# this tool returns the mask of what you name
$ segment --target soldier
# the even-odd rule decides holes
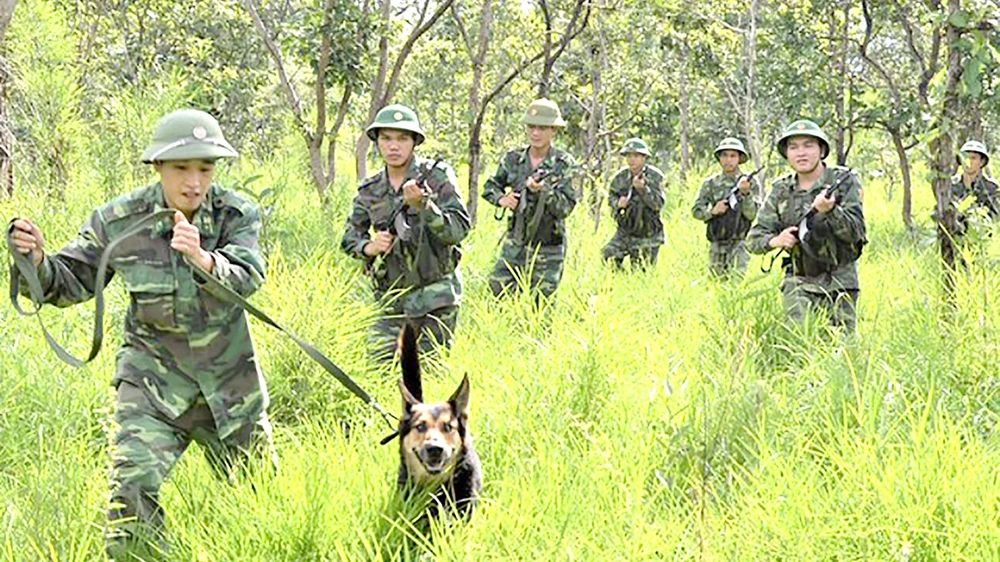
[[[866,241],[866,233],[862,202],[862,188],[855,174],[845,168],[826,165],[823,161],[829,152],[829,141],[822,129],[812,121],[800,120],[789,124],[777,141],[778,151],[794,169],[794,173],[776,180],[748,236],[749,251],[762,255],[777,247],[790,255],[782,261],[785,274],[782,286],[784,305],[788,317],[801,321],[810,309],[825,312],[834,325],[841,325],[853,333],[856,323],[856,307],[859,295],[857,260]]]
[[[389,105],[379,111],[365,133],[377,144],[379,153],[385,162],[385,169],[361,182],[346,227],[341,246],[347,254],[364,261],[366,271],[373,279],[375,297],[387,307],[373,328],[375,358],[382,361],[392,359],[403,324],[409,323],[421,332],[420,347],[425,352],[433,349],[435,344],[450,347],[462,298],[462,281],[458,268],[461,242],[469,232],[471,221],[465,205],[458,193],[455,173],[446,163],[429,161],[416,156],[414,149],[426,140],[416,114],[411,108],[400,105]]]
[[[628,165],[616,174],[609,189],[609,204],[617,226],[615,235],[602,251],[604,261],[611,261],[617,269],[621,268],[625,258],[629,257],[631,263],[645,269],[646,265],[655,265],[659,248],[664,242],[664,229],[660,214],[665,202],[663,187],[664,174],[657,167],[646,164],[651,153],[645,142],[637,137],[627,140],[619,153],[626,156]]]
[[[1000,213],[1000,200],[997,183],[985,174],[985,170],[989,157],[985,144],[981,142],[972,140],[965,143],[961,149],[962,157],[960,162],[964,168],[963,173],[955,176],[952,183],[952,192],[953,200],[957,203],[972,195],[975,199],[975,206],[984,208],[990,218],[996,218]],[[960,230],[964,230],[965,216],[960,214]]]
[[[739,165],[746,163],[750,156],[740,140],[731,137],[723,139],[715,150],[714,154],[723,171],[705,181],[693,206],[692,213],[694,217],[706,223],[706,235],[710,243],[710,272],[716,276],[725,277],[735,273],[741,276],[745,272],[749,259],[745,239],[757,212],[758,204],[752,193],[761,189],[754,178],[743,175]]]
[[[500,256],[489,279],[490,290],[497,296],[518,289],[518,279],[524,279],[532,291],[537,290],[545,296],[551,295],[559,285],[564,267],[566,233],[565,220],[577,203],[572,185],[576,161],[567,153],[551,145],[555,135],[565,125],[557,105],[546,98],[531,102],[523,121],[527,128],[529,146],[509,151],[502,159],[494,176],[486,180],[482,197],[502,210],[512,211]]]
[[[111,556],[165,546],[163,509],[158,501],[160,487],[192,440],[202,445],[218,477],[230,479],[251,450],[262,445],[270,449],[271,429],[266,412],[268,396],[243,309],[213,294],[198,276],[211,274],[243,296],[254,294],[264,281],[264,265],[258,244],[261,219],[258,207],[212,181],[218,159],[237,157],[213,116],[190,108],[164,116],[141,160],[154,166],[160,181],[119,197],[94,211],[77,236],[55,255],[46,255],[43,233],[30,219],[14,220],[12,238],[17,250],[30,256],[45,292],[45,302],[64,307],[88,300],[94,295],[96,270],[104,248],[121,233],[154,212],[172,208],[174,215],[152,224],[123,242],[110,261],[112,272],[120,275],[131,298],[113,382],[117,392],[115,417],[118,427],[113,446],[112,486],[108,551]]]

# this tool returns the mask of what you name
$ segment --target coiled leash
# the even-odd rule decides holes
[[[44,302],[44,290],[37,275],[37,271],[28,254],[22,254],[14,245],[12,238],[14,218],[9,225],[6,236],[7,245],[13,258],[13,263],[10,268],[10,299],[18,313],[23,316],[35,316],[41,326],[47,342],[59,358],[74,367],[79,367],[93,360],[100,350],[103,340],[104,301],[103,294],[107,268],[114,250],[121,241],[136,234],[148,225],[164,217],[175,215],[175,210],[168,209],[155,212],[143,218],[110,241],[102,253],[97,270],[94,292],[95,307],[93,337],[90,351],[86,359],[81,360],[68,353],[51,335],[46,328],[39,312]],[[349,391],[379,413],[382,418],[391,429],[395,430],[394,416],[376,401],[349,376],[311,344],[294,334],[212,275],[193,263],[185,255],[185,259],[203,282],[211,288],[213,294],[221,299],[238,306],[262,322],[287,335],[311,358],[319,364]],[[25,311],[18,303],[21,276],[26,280],[34,307],[33,311]]]

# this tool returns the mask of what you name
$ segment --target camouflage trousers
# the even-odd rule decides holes
[[[419,338],[418,343],[420,353],[433,352],[439,346],[450,349],[453,343],[453,336],[456,328],[459,306],[446,306],[419,316],[408,316],[400,311],[391,311],[378,319],[372,329],[372,347],[374,359],[379,362],[387,362],[393,359],[397,350],[400,334],[404,325],[408,324],[418,329]]]
[[[617,269],[623,268],[624,261],[627,257],[633,266],[644,269],[648,266],[655,266],[658,257],[659,243],[652,243],[646,240],[631,238],[627,238],[616,234],[602,250],[602,258],[605,262],[609,262]]]
[[[175,464],[193,441],[201,445],[217,478],[232,483],[239,469],[245,469],[251,460],[269,454],[271,463],[276,467],[277,460],[271,440],[271,426],[264,411],[256,421],[248,423],[223,439],[219,438],[213,416],[203,396],[199,396],[194,405],[175,419],[171,419],[155,407],[144,390],[128,381],[118,383],[115,417],[118,427],[112,452],[111,505],[109,511],[108,556],[123,560],[140,552],[155,557],[156,551],[166,548],[164,511],[159,502],[159,491]]]
[[[504,239],[500,258],[496,263],[489,279],[489,285],[492,293],[497,296],[518,291],[526,284],[530,291],[539,291],[542,295],[551,296],[556,290],[561,280],[565,258],[565,245],[541,246],[520,244],[510,239]]]
[[[782,288],[784,309],[787,317],[798,323],[803,323],[809,314],[823,314],[828,318],[831,325],[844,327],[848,332],[854,332],[856,328],[857,315],[856,310],[860,290],[837,290],[827,293],[816,293],[803,290],[799,287],[785,283]]]
[[[741,276],[745,273],[749,260],[749,256],[744,239],[733,239],[735,240],[717,241],[711,242],[709,256],[710,260],[709,269],[712,274],[719,277],[735,276]]]

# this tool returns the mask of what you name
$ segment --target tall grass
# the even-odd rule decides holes
[[[195,447],[184,458],[163,490],[171,532],[170,560],[390,560],[429,557],[447,560],[1000,560],[997,409],[997,274],[987,261],[974,264],[962,274],[959,297],[951,314],[940,303],[934,248],[906,236],[881,189],[868,189],[866,202],[872,241],[862,261],[861,322],[854,338],[830,330],[821,323],[790,327],[782,321],[777,275],[762,276],[755,261],[744,282],[720,283],[707,276],[707,242],[687,211],[697,186],[671,187],[667,239],[655,271],[614,273],[599,262],[600,247],[611,234],[606,220],[597,233],[581,207],[573,216],[566,276],[554,302],[542,308],[525,298],[498,302],[488,295],[487,281],[501,227],[486,215],[466,244],[466,292],[455,347],[433,371],[424,389],[429,399],[445,398],[465,372],[473,381],[473,430],[486,473],[483,506],[470,523],[420,527],[394,493],[397,448],[376,445],[387,428],[282,336],[258,324],[253,327],[270,388],[281,467],[277,474],[257,470],[233,487],[217,483]],[[0,307],[0,490],[1,560],[92,560],[101,557],[103,514],[107,498],[108,389],[125,301],[117,284],[110,302],[108,347],[91,367],[77,371],[59,364],[31,323]],[[341,184],[335,211],[324,215],[294,158],[222,171],[225,182],[263,172],[262,184],[280,183],[269,241],[269,280],[255,300],[298,333],[318,345],[392,410],[398,408],[397,373],[372,365],[363,344],[375,310],[359,267],[335,248],[352,188]],[[53,249],[69,238],[89,209],[78,201],[38,203],[37,192],[28,189],[0,206],[4,221],[16,213],[38,217]],[[45,311],[61,338],[79,343],[91,315],[86,305],[67,311]],[[929,195],[919,193],[918,213],[929,212]]]

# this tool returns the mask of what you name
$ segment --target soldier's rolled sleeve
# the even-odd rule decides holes
[[[817,214],[816,218],[818,225],[822,228],[825,224],[837,238],[846,242],[858,242],[864,237],[864,218],[860,200],[853,203],[838,204],[827,214]]]
[[[451,195],[441,199],[441,206],[430,200],[422,211],[424,221],[431,233],[442,243],[448,245],[457,245],[466,237],[471,227],[471,220],[465,207],[460,198],[452,191]]]
[[[97,268],[106,243],[103,219],[99,211],[94,211],[88,221],[81,229],[77,237],[72,240],[55,255],[46,257],[38,269],[40,281],[45,292],[45,302],[60,307],[66,307],[88,300],[94,296]],[[113,271],[109,270],[105,282],[110,281]]]
[[[353,204],[352,212],[348,217],[346,222],[345,231],[341,243],[341,247],[343,251],[354,258],[363,259],[367,259],[364,253],[364,248],[370,240],[369,230],[371,225],[370,217],[357,198],[356,198]]]
[[[572,185],[573,177],[572,173],[567,169],[559,179],[559,183],[549,189],[549,195],[546,202],[546,211],[556,218],[561,219],[567,217],[572,211],[576,203],[575,193]]]
[[[504,196],[507,187],[510,183],[506,165],[502,160],[497,169],[496,173],[485,182],[483,189],[482,197],[490,203],[499,207],[499,199]]]
[[[259,210],[255,209],[234,220],[233,229],[227,239],[222,241],[222,246],[211,253],[214,263],[212,274],[217,280],[243,297],[249,297],[263,284],[265,276],[265,268],[259,245],[261,225]],[[209,285],[203,285],[207,290],[211,290]]]
[[[758,208],[758,203],[752,192],[750,194],[741,197],[741,212],[744,218],[750,221],[753,221],[757,214]]]
[[[645,189],[636,189],[636,193],[639,195],[639,199],[648,207],[654,211],[660,211],[663,207],[665,202],[665,198],[662,191],[659,186],[654,184]]]
[[[706,222],[712,218],[711,209],[714,205],[714,201],[710,201],[711,189],[709,182],[705,182],[701,188],[698,196],[692,208],[692,215],[697,219]]]
[[[764,254],[771,250],[769,243],[772,238],[780,233],[781,229],[778,223],[778,217],[775,203],[776,193],[773,189],[765,202],[747,236],[747,247],[750,252],[756,254]]]

